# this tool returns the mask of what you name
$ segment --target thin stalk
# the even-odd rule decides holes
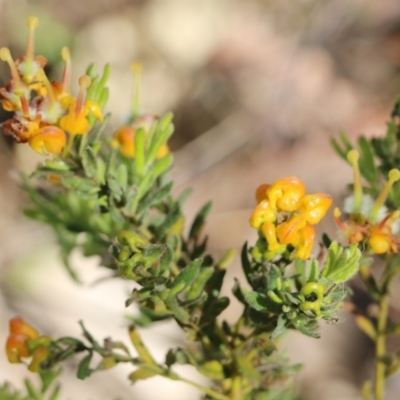
[[[385,339],[386,339],[385,334],[387,324],[388,312],[388,307],[389,303],[388,294],[384,293],[381,298],[379,302],[379,316],[378,323],[377,336],[375,346],[375,380],[374,384],[375,400],[384,400],[385,386],[385,365],[382,359],[386,352]]]

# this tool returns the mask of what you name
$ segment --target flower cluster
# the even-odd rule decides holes
[[[354,173],[354,194],[345,200],[344,209],[347,216],[347,220],[340,220],[341,212],[337,207],[334,211],[335,220],[339,228],[344,232],[346,239],[349,243],[359,243],[363,248],[367,247],[371,251],[376,254],[393,253],[398,253],[397,246],[400,242],[400,238],[399,234],[400,228],[399,220],[400,216],[400,211],[389,212],[384,204],[394,183],[400,179],[400,171],[397,169],[392,169],[389,173],[387,181],[381,192],[375,200],[369,195],[363,193],[361,181],[361,176],[358,163],[359,157],[359,153],[355,150],[350,150],[347,155],[348,161],[352,164]]]
[[[131,158],[135,158],[135,137],[138,130],[142,128],[145,132],[145,144],[148,148],[148,142],[152,125],[159,119],[156,115],[147,113],[148,114],[141,114],[140,109],[140,96],[141,78],[142,66],[138,63],[133,63],[132,70],[134,77],[134,85],[132,107],[131,113],[128,119],[128,123],[120,128],[115,132],[111,143],[114,148],[118,148],[120,152],[124,157]],[[167,144],[163,144],[159,149],[155,158],[160,159],[169,153],[169,148]]]
[[[28,368],[31,372],[37,372],[41,370],[41,365],[48,357],[48,347],[51,341],[47,336],[40,336],[36,329],[29,325],[22,317],[18,316],[13,318],[9,321],[9,330],[10,332],[6,344],[6,353],[10,363],[20,363],[22,362],[21,358],[28,358],[33,357]]]
[[[60,154],[68,142],[67,149],[71,146],[75,136],[86,134],[90,129],[92,124],[91,117],[102,121],[103,117],[99,102],[93,101],[88,94],[91,81],[90,76],[84,75],[79,79],[80,90],[77,98],[71,95],[69,84],[71,69],[70,55],[68,48],[63,48],[61,54],[65,64],[65,68],[61,82],[50,82],[44,71],[47,60],[43,56],[34,56],[34,33],[39,23],[36,17],[32,16],[27,19],[29,31],[26,54],[14,61],[8,48],[0,48],[0,59],[6,62],[9,66],[11,74],[11,81],[4,87],[0,88],[0,100],[5,110],[13,112],[13,117],[4,122],[2,126],[4,133],[14,138],[17,143],[28,143],[37,152],[42,155],[55,154]]]
[[[113,147],[118,148],[123,156],[130,158],[135,158],[135,136],[138,129],[144,129],[146,133],[147,137],[152,123],[156,121],[158,118],[157,116],[148,114],[150,115],[144,115],[135,119],[131,125],[125,125],[117,130],[113,137],[112,143]],[[163,144],[158,151],[156,157],[158,159],[164,156],[169,153],[169,148],[167,144]]]
[[[257,205],[250,219],[250,225],[259,231],[260,236],[266,239],[266,247],[259,255],[266,259],[271,259],[288,251],[291,257],[305,260],[309,258],[314,243],[315,231],[312,225],[319,223],[326,213],[332,202],[330,195],[322,193],[307,195],[304,183],[294,175],[277,180],[273,185],[263,184],[257,188],[256,195]]]

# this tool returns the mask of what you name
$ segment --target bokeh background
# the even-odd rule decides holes
[[[16,57],[23,53],[27,31],[25,24],[26,17],[33,14],[40,18],[36,50],[48,58],[50,73],[60,73],[60,49],[67,44],[72,51],[74,83],[91,61],[100,66],[110,62],[113,71],[108,85],[111,93],[108,109],[114,115],[109,129],[110,135],[129,112],[133,80],[130,70],[132,60],[143,63],[142,105],[144,110],[160,114],[172,110],[175,115],[176,132],[170,144],[175,156],[174,178],[176,194],[189,186],[195,189],[187,204],[188,221],[206,201],[213,198],[214,206],[207,227],[211,252],[217,256],[230,247],[240,248],[242,242],[256,240],[247,220],[254,205],[253,191],[260,183],[271,182],[283,176],[295,174],[305,181],[309,192],[328,192],[339,206],[352,172],[332,151],[328,140],[344,129],[354,141],[360,134],[382,136],[394,101],[400,90],[400,2],[396,0],[162,0],[0,0],[0,46],[8,46]],[[131,287],[130,282],[96,281],[104,276],[95,259],[88,260],[75,253],[73,263],[85,284],[78,286],[71,282],[61,264],[54,239],[46,228],[24,218],[21,211],[28,201],[18,187],[18,170],[30,171],[41,160],[26,146],[17,146],[0,136],[0,342],[4,343],[7,333],[7,321],[12,315],[21,314],[42,332],[57,335],[81,335],[77,322],[81,318],[99,339],[109,336],[127,342],[124,300]],[[302,400],[342,400],[359,399],[359,387],[371,374],[372,343],[355,328],[350,315],[343,313],[346,323],[332,326],[321,324],[322,339],[317,340],[290,333],[283,344],[293,362],[305,362],[305,367],[297,378]],[[125,377],[130,370],[120,366],[110,371],[97,374],[82,383],[73,378],[77,360],[65,365],[63,400],[169,399],[182,400],[200,398],[195,389],[157,378],[131,386]],[[185,340],[174,323],[162,323],[141,333],[158,360],[163,360],[166,349]],[[4,353],[0,353],[0,381],[9,380],[20,386],[26,371],[24,367],[7,364]],[[400,397],[400,378],[395,376],[389,380],[387,400]],[[236,259],[229,271],[224,287],[227,294],[234,276],[240,276],[239,263]],[[8,68],[3,62],[0,66],[0,86],[9,80]],[[321,229],[334,234],[335,229],[329,214]],[[234,318],[239,306],[233,301],[224,318]],[[185,368],[181,374],[198,379],[194,370]],[[400,345],[394,341],[391,345],[395,350]],[[397,309],[394,295],[393,312]],[[8,117],[2,112],[1,121]]]

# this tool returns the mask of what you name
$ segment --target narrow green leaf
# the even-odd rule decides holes
[[[128,378],[134,383],[140,380],[144,380],[155,376],[159,374],[158,373],[151,369],[145,367],[141,367],[136,370],[129,375]]]
[[[58,400],[59,398],[59,397],[61,390],[61,386],[59,385],[57,385],[55,389],[53,391],[49,399],[50,400]]]
[[[122,189],[125,192],[127,190],[128,186],[128,173],[127,168],[125,164],[121,164],[117,169],[116,174],[116,180],[118,184]]]
[[[167,172],[170,167],[172,164],[173,158],[171,154],[169,154],[171,153],[167,154],[163,157],[157,160],[154,164],[152,171],[152,172],[156,178]]]
[[[24,382],[26,388],[29,394],[30,398],[30,400],[42,400],[42,396],[36,390],[33,386],[31,382],[27,379],[25,379]]]
[[[241,260],[242,268],[246,278],[247,282],[251,285],[252,285],[251,278],[252,270],[250,261],[248,255],[248,246],[247,242],[245,242],[242,248],[241,255]]]
[[[96,157],[91,148],[87,147],[82,153],[82,162],[86,175],[91,178],[95,177],[97,172],[97,162]]]
[[[190,286],[195,280],[198,276],[203,260],[201,259],[196,259],[191,263],[183,269],[173,282],[170,288],[170,296],[174,296],[181,292]]]
[[[201,293],[202,293],[207,282],[211,277],[213,275],[214,269],[213,267],[208,267],[200,270],[200,272],[198,276],[195,280],[190,287],[190,288],[186,295],[185,300],[188,301],[192,301],[200,297]]]
[[[83,358],[79,364],[77,372],[77,378],[81,380],[83,380],[87,377],[91,375],[92,370],[90,368],[90,363],[93,355],[94,354],[90,353],[88,355]]]
[[[285,314],[281,314],[278,318],[276,327],[275,328],[271,335],[271,339],[273,339],[277,337],[283,333],[285,329],[286,325],[286,316]]]
[[[308,277],[307,282],[317,282],[319,277],[320,271],[318,260],[314,259],[312,260],[311,261],[309,267],[309,273]]]
[[[169,296],[165,301],[165,303],[168,308],[173,314],[177,321],[178,321],[183,324],[188,325],[190,322],[190,316],[188,312],[184,307],[180,306],[176,297],[172,296]]]
[[[358,143],[361,151],[360,166],[361,172],[363,175],[370,183],[372,185],[376,184],[378,180],[378,174],[376,168],[373,154],[370,142],[363,136],[359,138]]]
[[[207,305],[204,309],[204,312],[201,320],[201,324],[206,324],[213,321],[216,318],[229,306],[230,302],[229,298],[224,296],[215,300],[211,299],[211,295],[208,302],[207,300]]]
[[[136,171],[137,172],[139,176],[143,176],[145,172],[145,146],[146,132],[143,128],[139,128],[136,132],[134,137],[135,145],[135,156],[134,156]]]
[[[190,229],[189,236],[190,239],[197,239],[200,237],[201,231],[205,223],[205,220],[207,216],[211,210],[212,206],[212,202],[208,202],[208,203],[204,205],[200,211],[199,211],[194,220]]]
[[[141,360],[145,363],[149,365],[157,366],[157,364],[151,355],[147,348],[142,341],[140,336],[135,326],[131,325],[130,327],[129,325],[129,334],[131,341]]]

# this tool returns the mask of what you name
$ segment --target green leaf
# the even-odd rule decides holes
[[[50,400],[58,400],[59,398],[59,397],[61,390],[61,386],[59,385],[58,384],[52,393],[49,399]]]
[[[274,330],[271,335],[271,339],[273,339],[278,336],[282,334],[284,332],[286,325],[286,317],[284,314],[280,314],[278,319],[277,322],[277,324]]]
[[[234,278],[234,286],[233,284],[232,292],[236,298],[239,302],[245,305],[247,304],[245,299],[244,294],[240,286],[240,283],[238,279],[236,278]]]
[[[245,298],[246,302],[253,308],[258,311],[268,312],[269,308],[270,301],[269,299],[266,295],[253,291],[246,293]]]
[[[156,161],[153,166],[152,171],[152,172],[156,178],[167,172],[170,167],[172,164],[173,158],[171,154],[166,154],[166,155]]]
[[[169,138],[173,134],[174,128],[171,122],[172,118],[172,114],[168,114],[160,121],[159,121],[155,127],[155,130],[151,129],[148,139],[149,146],[148,149],[148,155],[146,165],[147,168],[156,160],[157,154],[161,147],[166,144]]]
[[[139,176],[140,176],[144,175],[145,169],[145,144],[146,132],[143,128],[139,128],[136,132],[134,137],[135,145],[135,154],[134,158],[136,170]]]
[[[125,164],[121,164],[117,169],[116,174],[116,180],[118,184],[122,189],[125,192],[127,190],[128,186],[128,172],[127,168]]]
[[[309,267],[309,274],[307,280],[307,282],[317,282],[319,277],[320,271],[318,260],[314,259],[312,260],[311,261]]]
[[[172,284],[170,288],[170,296],[174,296],[181,292],[190,286],[194,282],[198,275],[203,261],[202,259],[195,259],[192,263],[185,267],[175,279]]]
[[[93,152],[93,150],[89,147],[88,147],[83,151],[82,156],[82,162],[85,173],[88,177],[92,178],[96,176],[97,174],[97,163],[96,156]]]
[[[359,269],[361,255],[361,251],[357,248],[357,244],[353,244],[348,248],[345,249],[339,245],[335,240],[329,248],[325,267],[322,272],[322,277],[326,278],[336,283],[336,284],[345,282],[355,275]]]
[[[42,397],[40,393],[34,388],[32,383],[27,379],[25,379],[24,382],[26,388],[29,394],[30,398],[30,400],[42,400]]]
[[[165,300],[165,304],[168,308],[173,314],[177,321],[178,321],[183,324],[188,325],[190,322],[190,315],[186,309],[179,304],[177,298],[173,296],[172,297],[170,296]]]
[[[213,203],[209,202],[208,203],[204,205],[200,211],[199,211],[194,220],[190,229],[189,236],[190,239],[198,239],[200,235],[205,222],[205,220],[207,216],[211,210],[212,204]]]
[[[195,280],[190,287],[190,288],[186,295],[185,300],[187,301],[191,301],[195,300],[200,297],[201,293],[202,293],[207,282],[210,279],[214,272],[214,268],[212,267],[208,267],[200,270],[200,272],[198,276]]]
[[[139,356],[141,360],[145,363],[149,365],[155,366],[157,365],[155,361],[147,348],[143,342],[135,326],[131,325],[130,327],[129,325],[129,336],[133,345]]]
[[[252,278],[251,280],[252,271],[251,264],[248,255],[248,246],[247,242],[245,242],[242,248],[241,255],[241,260],[242,268],[246,278],[247,282],[252,286]]]
[[[211,360],[213,361],[208,361],[203,364],[199,364],[196,368],[198,372],[199,372],[203,375],[211,379],[217,380],[221,380],[225,378],[223,367],[219,361],[215,360]]]
[[[137,212],[140,213],[143,211],[159,204],[169,195],[171,191],[173,186],[173,182],[170,182],[154,193],[150,192],[142,199],[138,208]]]
[[[90,367],[90,363],[93,355],[94,354],[90,353],[88,355],[83,358],[79,364],[77,372],[77,378],[81,380],[83,380],[89,376],[91,375],[92,371]]]
[[[134,383],[140,380],[144,380],[155,376],[159,374],[158,373],[151,369],[145,367],[141,367],[136,370],[129,375],[128,378]]]
[[[331,140],[331,144],[334,149],[341,158],[348,162],[347,157],[347,153],[354,148],[350,141],[346,135],[342,130],[339,134],[342,143],[340,145],[339,143],[336,139],[332,138]]]
[[[361,152],[361,156],[359,161],[360,169],[363,175],[368,181],[371,185],[375,185],[378,181],[378,174],[375,165],[374,158],[372,150],[372,146],[368,140],[364,137],[359,137],[359,145]]]
[[[229,305],[230,301],[228,297],[222,297],[215,300],[213,299],[211,302],[211,296],[209,297],[210,301],[207,302],[207,306],[204,308],[204,312],[202,317],[201,324],[206,324],[212,321],[226,309]]]

